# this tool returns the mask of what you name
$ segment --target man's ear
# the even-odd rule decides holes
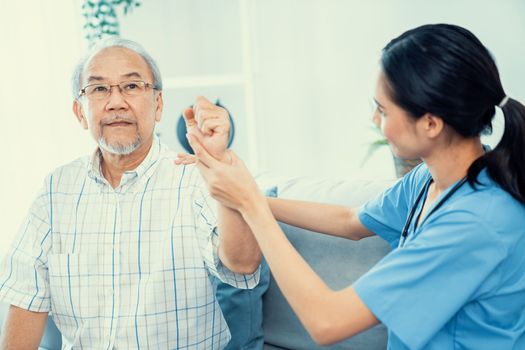
[[[156,99],[155,119],[156,122],[158,122],[161,120],[163,108],[163,100],[162,91],[159,91],[155,99]]]
[[[77,100],[75,99],[73,102],[73,111],[77,119],[84,129],[88,130],[88,124],[86,119],[84,115],[82,104]]]
[[[419,119],[422,130],[426,135],[427,137],[431,138],[435,138],[441,134],[445,128],[445,124],[442,118],[431,113],[427,113]]]

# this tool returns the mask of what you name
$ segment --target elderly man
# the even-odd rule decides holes
[[[17,239],[4,262],[0,284],[0,298],[11,305],[3,332],[3,349],[36,349],[39,343],[50,310],[62,335],[65,348],[114,349],[148,348],[222,349],[231,337],[216,299],[208,273],[238,288],[252,288],[258,283],[260,251],[250,231],[236,212],[219,205],[209,197],[198,171],[191,165],[174,165],[175,155],[154,137],[154,125],[160,120],[163,106],[161,78],[155,62],[137,43],[114,38],[96,47],[80,62],[73,80],[75,95],[73,110],[80,124],[91,133],[99,146],[93,156],[79,159],[57,169],[47,177],[42,191],[35,200]],[[227,112],[200,96],[193,108],[185,111],[188,128],[201,136],[217,159],[225,159],[230,124]]]

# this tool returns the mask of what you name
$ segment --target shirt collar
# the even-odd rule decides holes
[[[151,147],[147,155],[137,168],[124,172],[120,186],[132,179],[141,177],[144,175],[148,177],[152,174],[154,167],[158,160],[163,147],[158,137],[154,136]],[[102,154],[100,149],[98,146],[97,148],[91,157],[88,166],[88,175],[96,181],[103,183],[107,183],[107,182],[102,173],[101,166]]]

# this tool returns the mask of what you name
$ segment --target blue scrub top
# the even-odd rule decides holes
[[[420,201],[406,240],[402,246],[398,247],[403,226],[419,192],[423,189],[431,174],[423,163],[390,188],[362,207],[359,216],[361,222],[370,230],[389,242],[394,249],[352,286],[373,313],[389,330],[388,349],[491,349],[525,349],[525,206],[499,187],[484,170],[478,176],[479,185],[474,190],[468,183],[464,184],[430,216],[421,218],[420,225],[414,230],[414,223],[424,201]],[[436,199],[434,205],[449,192],[450,188]]]

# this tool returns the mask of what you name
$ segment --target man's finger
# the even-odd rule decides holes
[[[187,133],[192,134],[202,143],[203,143],[202,139],[204,135],[200,129],[196,124],[192,127],[188,127],[187,125]]]
[[[225,122],[219,119],[206,119],[208,120],[204,120],[200,128],[203,134],[205,135],[209,135],[209,136],[215,133],[223,134],[221,133],[227,134],[228,126]]]
[[[197,96],[195,104],[193,106],[193,111],[195,120],[198,127],[200,128],[203,121],[208,118],[209,113],[215,114],[218,107],[213,103],[209,100],[203,96]]]
[[[216,160],[213,156],[211,156],[194,135],[188,132],[187,136],[189,143],[198,159],[208,167],[215,167],[220,164],[220,162]]]
[[[209,102],[205,97],[201,96],[197,96],[196,101],[193,106],[194,120],[195,118],[196,125],[200,128],[202,110],[203,107],[206,108]]]
[[[197,125],[197,123],[195,119],[195,114],[193,109],[191,108],[187,108],[183,111],[183,115],[185,122],[187,131],[188,130]]]
[[[216,105],[213,103],[205,97],[203,96],[197,96],[196,101],[196,105],[198,105],[206,107],[211,107]]]
[[[187,134],[190,134],[194,136],[201,145],[205,144],[203,139],[205,136],[201,131],[199,128],[195,127],[188,130],[187,129]]]

